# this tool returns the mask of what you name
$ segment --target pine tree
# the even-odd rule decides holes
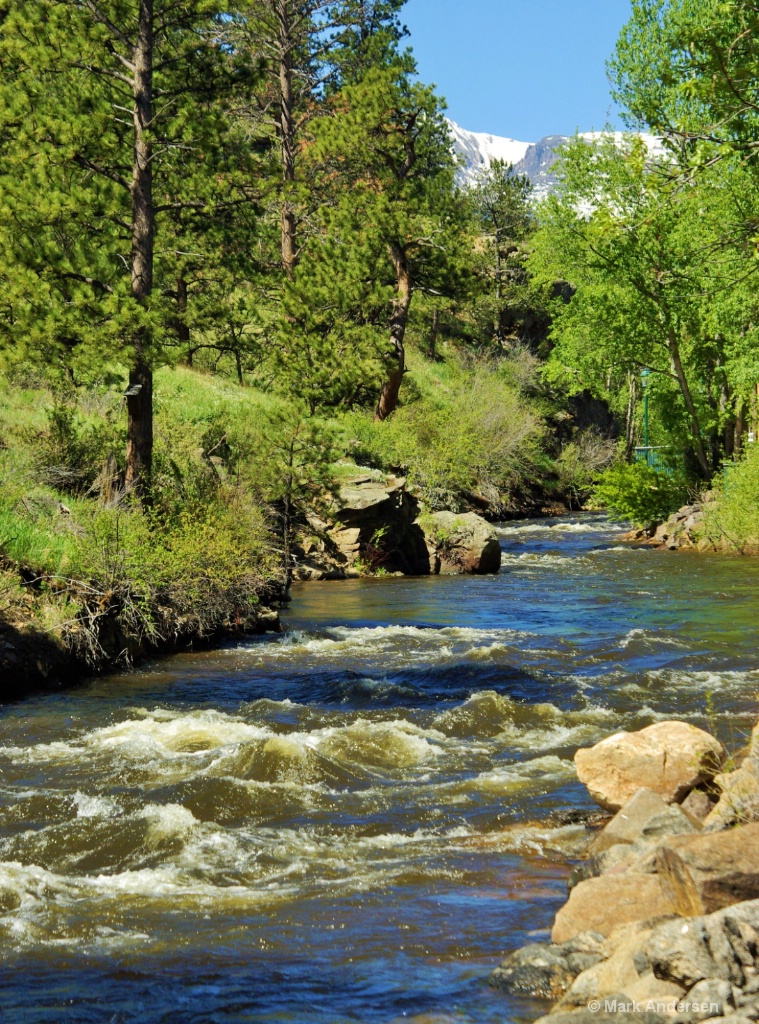
[[[414,292],[426,288],[440,290],[449,286],[456,273],[455,253],[460,233],[459,210],[454,198],[453,167],[448,131],[433,90],[414,82],[402,62],[370,69],[356,84],[347,86],[330,99],[331,117],[324,117],[312,126],[314,141],[308,152],[328,190],[330,201],[322,212],[323,235],[296,282],[294,324],[301,323],[303,335],[309,335],[308,309],[324,308],[331,326],[321,325],[320,348],[311,363],[318,365],[330,347],[329,338],[351,339],[352,361],[379,360],[383,367],[376,409],[377,418],[385,419],[396,407],[406,367],[405,338]]]
[[[9,0],[0,33],[4,72],[0,86],[0,190],[3,196],[0,225],[4,264],[0,272],[6,298],[0,324],[2,347],[23,349],[29,355],[63,363],[72,374],[102,375],[110,364],[129,364],[127,393],[128,433],[126,464],[127,486],[141,499],[149,496],[153,441],[153,370],[169,335],[176,336],[183,248],[212,208],[224,209],[247,200],[244,181],[222,147],[229,122],[222,101],[249,77],[246,66],[219,44],[221,18],[229,11],[214,0],[40,0]]]
[[[484,232],[492,260],[489,276],[493,283],[494,315],[494,332],[497,343],[503,347],[505,340],[504,319],[511,296],[505,295],[510,286],[524,284],[527,278],[523,266],[525,253],[520,247],[535,224],[530,204],[533,187],[527,175],[514,175],[512,165],[496,159],[485,174],[481,175],[470,195],[473,210],[480,228]]]

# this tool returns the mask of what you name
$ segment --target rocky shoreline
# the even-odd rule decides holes
[[[615,814],[591,841],[570,881],[569,899],[556,915],[549,943],[532,944],[510,953],[490,977],[491,985],[509,992],[552,1000],[556,1003],[540,1024],[577,1024],[623,1017],[635,1024],[694,1024],[701,1021],[742,1024],[759,1020],[759,724],[754,729],[747,749],[732,758],[710,734],[680,721],[661,722],[635,733],[618,733],[575,755],[578,776],[598,805]]]
[[[706,528],[710,512],[716,505],[714,497],[709,492],[702,495],[698,501],[682,507],[675,512],[664,522],[652,524],[649,528],[634,530],[622,536],[621,540],[656,549],[674,551],[693,551],[698,553],[759,555],[759,547],[752,543],[738,544],[728,537],[714,537]]]

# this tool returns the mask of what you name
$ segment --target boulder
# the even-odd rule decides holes
[[[700,825],[678,806],[668,805],[658,793],[646,788],[641,788],[630,798],[592,842],[588,850],[590,856],[598,855],[617,844],[633,844],[641,840],[650,841],[670,835],[691,834],[700,831]]]
[[[730,1015],[736,1008],[734,989],[729,982],[716,978],[709,978],[696,983],[687,993],[683,999],[684,1009],[676,1018],[677,1024],[695,1024],[710,1017]]]
[[[703,833],[699,835],[673,837],[660,846],[656,855],[655,868],[674,907],[682,916],[695,916],[708,914],[736,903],[759,898],[759,822],[720,832]]]
[[[692,790],[680,805],[685,812],[698,821],[703,822],[714,808],[717,801],[717,798],[703,788],[697,787]],[[715,782],[720,777],[715,775]]]
[[[661,879],[657,875],[635,872],[604,875],[581,882],[572,889],[568,901],[557,913],[551,935],[553,943],[564,943],[584,931],[594,931],[606,936],[622,924],[656,917],[673,915],[674,910],[671,900],[663,888]]]
[[[501,549],[497,533],[491,525],[475,513],[458,514],[444,511],[425,515],[419,521],[419,525],[423,528],[429,554],[431,572],[445,574],[493,574],[499,571],[501,563]]]
[[[592,933],[585,933],[564,944],[531,944],[508,955],[492,973],[489,980],[490,985],[511,993],[532,995],[537,997],[555,999],[562,995],[578,975],[602,959],[603,936]]]
[[[587,787],[591,796],[601,807],[617,812],[642,786],[657,793],[668,803],[681,802],[695,786],[712,779],[725,759],[725,751],[721,743],[709,734],[691,725],[676,721],[665,721],[632,733],[621,732],[608,737],[592,747],[578,750],[574,758],[579,778]]]
[[[735,824],[759,821],[759,760],[752,756],[745,758],[740,767],[734,771],[716,775],[714,780],[720,791],[720,796],[717,803],[704,820],[704,828],[708,831],[714,831],[726,828]]]
[[[418,501],[406,490],[405,479],[363,471],[358,466],[355,477],[344,481],[329,511],[330,526],[323,534],[327,545],[334,553],[337,564],[350,569],[357,561],[372,570],[381,569],[389,573],[398,572],[410,575],[427,575],[430,570],[428,553],[424,535],[416,520],[419,513]]]
[[[651,1011],[645,1009],[646,1003],[639,1011],[630,1005],[630,1000],[622,993],[617,993],[603,1001],[600,1009],[584,1007],[571,1011],[558,1011],[537,1020],[534,1024],[620,1024],[620,1019],[624,1020],[625,1024],[663,1024],[672,1019],[665,1014]]]
[[[646,943],[645,952],[657,977],[680,984],[689,989],[697,983],[706,979],[724,980],[740,987],[748,981],[756,979],[756,960],[759,950],[759,900],[753,900],[704,916],[687,920],[679,918],[657,925]]]
[[[628,995],[628,990],[638,985],[642,976],[652,972],[647,958],[640,959],[639,951],[652,933],[651,927],[639,922],[616,928],[603,947],[604,959],[588,968],[578,976],[556,1009],[562,1010],[585,1006],[592,1000],[601,999],[622,992]]]

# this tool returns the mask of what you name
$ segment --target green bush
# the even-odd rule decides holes
[[[42,430],[28,429],[24,436],[30,448],[38,481],[70,494],[82,494],[92,486],[99,474],[105,459],[123,450],[125,431],[113,421],[110,408],[93,420],[83,416],[71,395],[62,398],[57,396],[52,407],[46,409],[46,425]]]
[[[737,550],[748,548],[755,549],[759,547],[759,445],[753,444],[748,446],[743,457],[737,463],[726,465],[722,478],[715,488],[716,504],[708,508],[705,520],[704,533],[718,543],[726,543]]]
[[[602,472],[614,460],[616,453],[616,442],[603,436],[596,428],[592,427],[579,433],[563,447],[559,456],[556,460],[555,467],[560,486],[567,495],[571,506],[581,507],[591,493],[594,485]]]
[[[511,492],[533,469],[540,456],[545,427],[540,417],[496,368],[486,366],[470,371],[462,371],[431,399],[415,401],[398,409],[390,420],[379,424],[357,414],[344,420],[345,446],[356,462],[403,471],[431,508],[455,508],[461,501],[462,492],[476,492],[496,503]]]
[[[593,503],[608,510],[611,518],[622,521],[630,521],[637,526],[646,527],[655,522],[664,520],[687,500],[688,494],[687,484],[681,475],[672,475],[652,469],[644,463],[632,463],[618,462],[605,471],[593,491]]]

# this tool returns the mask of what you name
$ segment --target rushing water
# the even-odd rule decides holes
[[[564,895],[568,865],[584,843],[589,800],[573,776],[572,751],[621,727],[637,728],[673,714],[702,724],[707,712],[728,741],[738,743],[756,715],[758,680],[759,561],[664,554],[622,547],[608,523],[588,517],[512,524],[501,529],[505,560],[499,577],[363,580],[296,587],[284,635],[175,659],[123,677],[93,681],[74,691],[32,698],[0,710],[0,1007],[12,1022],[244,1022],[475,1024],[533,1020],[544,1005],[491,991],[485,981],[499,954],[544,933]]]

